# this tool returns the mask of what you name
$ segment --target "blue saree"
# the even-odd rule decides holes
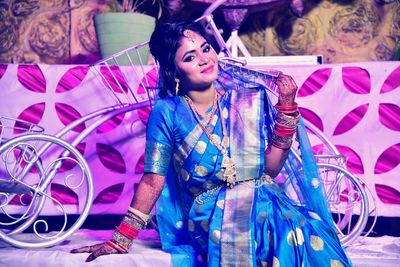
[[[304,205],[297,204],[286,196],[282,189],[270,179],[262,183],[253,180],[263,175],[264,165],[264,152],[267,148],[274,119],[274,111],[267,95],[265,86],[232,75],[221,70],[220,78],[213,84],[222,96],[220,99],[221,111],[217,110],[210,124],[214,138],[222,138],[221,115],[225,119],[230,141],[229,153],[237,167],[239,183],[232,188],[226,187],[221,170],[222,154],[210,141],[199,125],[191,110],[182,97],[172,97],[158,100],[151,113],[147,127],[145,166],[145,173],[156,173],[167,177],[165,186],[157,203],[157,220],[163,249],[172,255],[173,266],[352,266],[349,261],[334,231],[325,205],[321,207],[316,200],[324,195],[320,188],[310,187],[311,197],[306,193],[299,197]],[[306,176],[315,179],[313,162],[303,161]],[[300,167],[291,157],[286,165],[287,172]],[[305,151],[301,157],[305,158],[310,151]],[[301,185],[306,181],[293,181]]]

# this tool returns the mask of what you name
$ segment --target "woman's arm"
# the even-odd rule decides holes
[[[131,204],[131,208],[140,212],[145,216],[150,213],[158,198],[164,186],[165,181],[165,177],[157,174],[151,173],[147,173],[142,176],[141,180],[137,189],[133,197]],[[116,254],[121,253],[118,248],[114,247],[113,243],[106,242],[92,246],[87,246],[77,249],[70,251],[73,253],[82,253],[87,252],[91,253],[86,260],[86,262],[92,261],[98,257],[103,255]]]
[[[157,174],[152,173],[144,174],[142,178],[134,195],[131,203],[131,207],[140,211],[146,214],[150,213],[162,190],[164,186],[165,181],[165,177]]]
[[[264,172],[271,177],[277,176],[281,170],[289,154],[290,150],[291,140],[296,130],[297,126],[298,113],[297,106],[295,102],[295,98],[297,90],[297,86],[292,77],[281,74],[277,79],[276,83],[279,89],[279,98],[276,107],[279,113],[278,117],[278,121],[276,121],[272,140],[268,145],[268,147],[264,154]],[[279,140],[276,140],[277,135]],[[283,138],[279,137],[283,135]]]
[[[278,148],[270,144],[264,154],[264,173],[272,177],[276,177],[279,173],[283,167],[286,160],[288,156],[290,149],[284,149]]]

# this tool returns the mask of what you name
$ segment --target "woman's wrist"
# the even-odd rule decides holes
[[[137,237],[140,230],[146,227],[147,223],[150,218],[150,216],[139,211],[133,208],[130,208],[120,224],[116,229],[113,235],[111,240],[107,241],[107,244],[112,247],[120,253],[127,253],[132,243]]]
[[[272,135],[272,145],[278,148],[286,150],[290,148],[293,140],[293,136],[297,129],[299,117],[300,115],[298,111],[298,107],[297,103],[293,102],[292,105],[282,105],[281,106],[279,102],[275,107],[278,112],[278,115],[275,121],[275,124]]]

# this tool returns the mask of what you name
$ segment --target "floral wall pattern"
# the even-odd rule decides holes
[[[98,60],[99,56],[95,31],[92,18],[94,14],[111,10],[112,6],[109,0],[88,1],[80,0],[55,0],[51,1],[37,0],[2,0],[0,3],[0,62],[11,63],[44,63],[53,64],[86,63]]]
[[[317,4],[307,0],[308,7],[304,15],[300,18],[296,17],[287,9],[283,8],[262,14],[257,14],[246,21],[242,28],[243,32],[241,37],[252,55],[262,56],[287,55],[324,55],[324,63],[331,63],[365,61],[374,61],[399,60],[398,55],[400,47],[400,2],[393,0],[382,1],[362,0],[346,1],[324,0]]]
[[[395,0],[306,0],[305,13],[301,18],[295,16],[285,4],[281,8],[254,13],[250,15],[239,29],[242,39],[252,55],[256,56],[317,54],[324,55],[324,63],[334,63],[345,62],[399,60],[400,42],[400,2]],[[91,1],[77,0],[0,0],[0,62],[7,63],[33,63],[66,64],[92,63],[100,58],[93,21],[93,16],[98,13],[115,10],[115,0],[95,0]],[[186,4],[182,10],[183,13],[195,13],[190,4]]]

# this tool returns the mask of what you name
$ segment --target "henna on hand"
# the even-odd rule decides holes
[[[70,253],[83,253],[92,252],[98,249],[104,245],[106,243],[98,243],[100,244],[96,244],[92,246],[85,246],[80,248],[74,249],[71,250]]]
[[[105,243],[103,245],[96,250],[91,254],[90,254],[86,260],[86,262],[90,262],[94,260],[100,256],[114,254],[119,254],[119,252]]]
[[[298,89],[296,84],[291,76],[280,74],[276,81],[277,86],[278,84],[279,92],[279,96],[278,103],[279,105],[288,106],[294,105],[295,101],[295,97]]]

